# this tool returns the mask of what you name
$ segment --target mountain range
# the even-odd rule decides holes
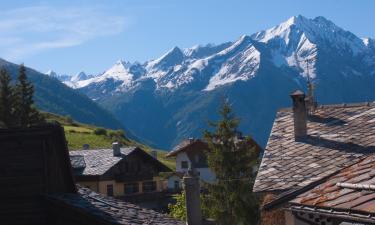
[[[110,111],[138,137],[147,143],[167,150],[183,139],[189,137],[199,137],[207,127],[207,122],[218,119],[218,109],[222,98],[226,98],[230,101],[236,114],[241,120],[240,130],[251,135],[262,145],[266,143],[277,108],[290,106],[289,93],[296,89],[306,90],[306,82],[308,75],[316,85],[315,93],[319,104],[367,101],[373,101],[375,97],[375,40],[370,38],[360,38],[323,17],[318,17],[311,19],[301,16],[295,16],[272,28],[249,35],[243,35],[238,40],[221,44],[198,45],[191,48],[182,49],[178,47],[174,47],[159,58],[142,63],[119,60],[109,69],[101,74],[89,76],[83,73],[78,76],[65,77],[53,75],[69,86],[79,91]]]
[[[30,68],[26,68],[26,72],[29,80],[33,83],[35,91],[34,98],[36,106],[41,110],[61,115],[70,116],[74,119],[81,122],[116,129],[124,129],[124,126],[109,112],[105,110],[100,106],[85,95],[61,83],[57,78],[62,79],[63,77],[51,72],[49,76]],[[15,81],[19,69],[19,65],[0,59],[0,66],[6,69]],[[66,75],[66,79],[70,78],[70,76]]]

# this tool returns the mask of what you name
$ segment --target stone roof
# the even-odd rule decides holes
[[[75,169],[84,169],[86,166],[85,160],[83,155],[70,155],[70,158],[71,164],[74,170]]]
[[[121,148],[121,156],[113,156],[113,150],[111,149],[86,150],[70,151],[70,156],[73,169],[82,169],[79,175],[89,175],[93,176],[98,175],[102,175],[106,172],[116,164],[122,159],[137,149],[137,147],[128,147],[124,148]],[[82,159],[76,156],[82,156],[84,159],[85,166],[86,167],[82,168]]]
[[[299,195],[294,199],[289,202],[290,204],[289,208],[296,211],[313,212],[324,214],[329,216],[350,218],[355,221],[375,223],[375,156],[374,154],[353,165],[341,170],[338,174],[333,175],[321,184]]]
[[[359,161],[362,156],[375,152],[375,107],[373,103],[365,103],[367,104],[333,105],[319,106],[311,117],[310,115],[307,125],[308,134],[305,140],[298,142],[294,140],[294,133],[293,114],[292,109],[285,109],[278,111],[273,126],[262,160],[253,189],[255,192],[274,191],[283,191],[302,187],[321,179],[351,164]]]
[[[74,210],[78,213],[81,213],[95,216],[97,220],[102,220],[103,224],[124,225],[134,224],[155,225],[183,225],[185,222],[174,219],[164,214],[151,210],[140,207],[124,201],[102,195],[85,188],[79,187],[78,194],[71,194],[67,193],[47,195],[48,200],[60,205],[62,204],[68,206],[70,210]]]

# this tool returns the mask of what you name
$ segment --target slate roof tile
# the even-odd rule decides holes
[[[370,189],[342,187],[337,183],[346,184],[354,184],[358,185],[365,184],[375,185],[375,154],[371,154],[350,166],[340,170],[338,173],[328,178],[322,183],[300,194],[293,199],[289,201],[289,209],[298,211],[323,213],[329,215],[341,216],[347,218],[351,218],[355,221],[363,221],[373,223],[375,223],[375,190]]]
[[[79,175],[102,175],[106,172],[117,163],[124,157],[128,155],[138,148],[136,147],[127,147],[125,148],[121,148],[121,156],[113,156],[113,149],[107,149],[87,150],[71,151],[69,152],[72,165],[73,169],[82,169]],[[85,166],[83,169],[78,167],[83,165],[79,164],[79,160],[80,156],[84,158]]]
[[[360,160],[364,156],[369,154],[375,152],[375,104],[369,104],[341,105],[327,105],[319,106],[314,113],[309,119],[307,124],[308,134],[306,140],[299,142],[294,141],[294,133],[293,114],[291,109],[283,109],[277,112],[271,133],[267,144],[253,189],[255,192],[270,191],[283,191],[298,188],[309,184],[314,181],[318,180]]]
[[[79,212],[84,212],[91,215],[95,215],[99,219],[103,220],[107,224],[126,225],[133,224],[156,225],[183,225],[185,222],[174,219],[164,214],[159,213],[155,211],[143,208],[124,201],[102,195],[85,188],[79,187],[78,194],[71,194],[67,193],[59,194],[51,194],[46,197],[51,201],[64,203],[68,205]]]

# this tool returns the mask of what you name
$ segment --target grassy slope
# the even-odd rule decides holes
[[[69,150],[80,150],[84,144],[90,144],[90,149],[111,148],[112,141],[115,141],[115,138],[112,138],[108,135],[97,135],[93,133],[98,127],[90,125],[79,123],[75,121],[71,121],[69,118],[49,113],[45,113],[47,120],[52,121],[56,121],[60,123],[64,128]],[[175,169],[175,159],[166,158],[167,151],[157,150],[158,154],[158,159],[173,170]],[[136,142],[125,137],[122,137],[119,141],[125,146],[138,146],[148,152],[152,150],[149,146]],[[107,129],[107,134],[114,131],[114,130]]]

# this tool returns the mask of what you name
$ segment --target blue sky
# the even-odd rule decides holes
[[[74,74],[82,70],[89,73],[97,74],[107,69],[119,59],[144,62],[146,60],[156,58],[175,46],[186,48],[197,44],[218,43],[235,40],[243,34],[250,34],[276,25],[295,15],[301,15],[311,18],[318,16],[324,16],[343,28],[352,32],[361,37],[375,37],[375,12],[375,1],[371,0],[231,0],[110,0],[41,1],[17,0],[10,1],[2,0],[0,15],[0,57],[16,63],[24,63],[28,66],[43,72],[52,69],[59,73]]]

